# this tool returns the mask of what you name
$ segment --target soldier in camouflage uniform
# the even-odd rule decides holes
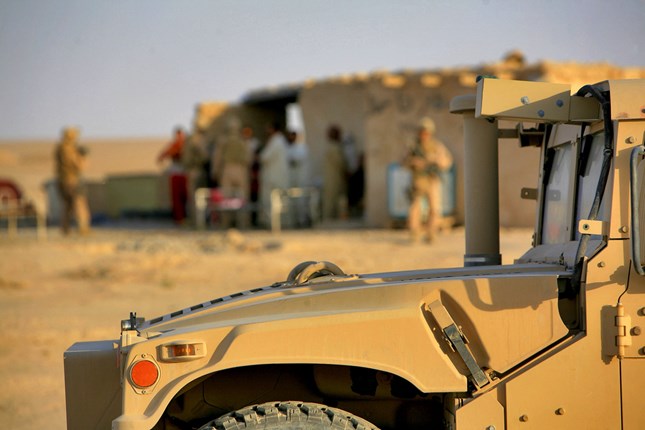
[[[195,220],[195,191],[200,188],[208,187],[209,183],[210,167],[210,158],[206,144],[206,137],[203,131],[196,128],[187,138],[181,154],[181,163],[187,175],[187,213],[189,219]]]
[[[61,226],[63,234],[69,234],[72,217],[75,218],[79,231],[83,235],[89,234],[90,214],[84,185],[82,181],[81,172],[84,166],[86,150],[78,145],[79,130],[70,126],[62,130],[61,140],[56,146],[54,155],[56,166],[57,185],[62,202],[62,209]]]
[[[429,243],[434,239],[438,225],[438,219],[441,215],[442,198],[440,173],[447,170],[452,166],[453,161],[452,156],[444,144],[434,137],[435,125],[431,119],[425,117],[420,123],[416,143],[408,155],[404,164],[412,171],[412,201],[409,209],[408,224],[413,241],[417,242],[421,240],[423,235],[423,201],[426,200],[428,208],[426,222],[426,239]]]
[[[218,176],[218,180],[224,199],[239,198],[243,204],[248,204],[250,188],[250,167],[253,156],[249,150],[247,142],[243,139],[241,131],[241,123],[237,117],[231,117],[228,121],[225,135],[218,141],[213,158],[213,170]],[[237,211],[236,227],[248,227],[248,214],[244,211]],[[225,210],[222,214],[222,225],[227,228],[231,222],[229,215]]]

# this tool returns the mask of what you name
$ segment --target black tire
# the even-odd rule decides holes
[[[320,404],[296,402],[272,402],[246,407],[237,411],[229,413],[202,426],[199,430],[227,430],[250,429],[283,430],[310,430],[333,429],[356,430],[379,430],[377,427],[367,421],[342,410],[325,406]]]

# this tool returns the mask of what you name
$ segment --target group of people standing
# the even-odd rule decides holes
[[[196,133],[188,137],[181,127],[176,127],[172,140],[158,156],[158,161],[171,160],[166,170],[170,180],[172,211],[174,222],[181,223],[190,216],[195,190],[202,187],[217,188],[224,199],[237,199],[245,204],[249,203],[257,209],[249,221],[256,225],[268,226],[270,222],[271,192],[275,189],[300,188],[310,186],[308,148],[294,130],[284,134],[278,122],[267,125],[267,141],[262,146],[249,126],[243,127],[238,117],[229,117],[222,133],[209,149],[204,134]],[[412,172],[411,195],[408,224],[413,240],[418,241],[424,238],[430,243],[437,232],[442,205],[441,186],[441,173],[447,171],[453,164],[452,156],[444,144],[435,138],[435,124],[431,119],[425,118],[420,121],[415,142],[402,162]],[[364,178],[362,163],[351,135],[344,136],[339,126],[329,125],[323,153],[322,210],[323,219],[343,218],[347,216],[349,207],[360,204],[363,196]],[[81,174],[85,164],[86,150],[78,144],[79,130],[72,127],[63,128],[60,142],[55,147],[57,183],[63,206],[61,224],[64,235],[70,232],[71,219],[75,218],[81,234],[88,234],[90,226],[90,214]],[[237,220],[238,227],[247,227],[246,222]],[[227,225],[231,220],[223,219]]]
[[[267,138],[265,144],[260,144],[251,127],[243,126],[238,117],[231,116],[226,119],[222,132],[208,143],[203,134],[196,133],[187,138],[181,128],[176,131],[175,137],[159,155],[158,161],[172,160],[167,170],[170,177],[174,221],[181,224],[191,212],[195,189],[204,187],[217,190],[217,198],[228,201],[234,200],[251,210],[239,210],[234,218],[231,213],[223,211],[220,221],[225,227],[233,225],[244,228],[250,224],[267,226],[269,222],[269,212],[272,190],[308,186],[308,149],[295,131],[283,132],[279,123],[269,123],[266,128]]]

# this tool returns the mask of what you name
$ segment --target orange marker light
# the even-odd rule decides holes
[[[172,357],[181,357],[192,356],[196,355],[195,346],[194,344],[180,344],[176,345],[172,345],[170,346]]]
[[[206,356],[206,346],[204,342],[199,340],[180,340],[158,346],[158,360],[165,362],[183,362],[200,359]]]
[[[150,387],[156,383],[159,376],[159,371],[156,365],[152,361],[146,360],[141,360],[132,365],[130,372],[130,379],[137,387],[144,388]]]

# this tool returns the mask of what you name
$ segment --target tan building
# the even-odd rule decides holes
[[[585,83],[621,78],[645,78],[645,68],[621,68],[606,64],[559,63],[546,61],[526,65],[522,53],[512,51],[501,62],[477,66],[416,71],[380,72],[342,76],[328,79],[310,80],[296,85],[256,90],[247,94],[239,105],[232,105],[227,109],[210,109],[218,112],[210,118],[209,133],[215,137],[227,112],[233,111],[254,128],[262,141],[265,123],[274,120],[286,121],[286,107],[294,102],[300,105],[312,164],[311,169],[314,180],[322,175],[322,151],[327,128],[331,124],[338,124],[344,131],[352,134],[360,151],[364,154],[365,172],[364,223],[370,227],[384,227],[391,224],[392,212],[388,204],[388,170],[391,165],[400,161],[414,138],[416,125],[421,117],[430,116],[437,125],[437,137],[445,143],[453,153],[456,162],[453,195],[444,196],[454,201],[454,218],[457,223],[463,222],[463,141],[461,117],[449,113],[449,103],[453,97],[474,92],[477,76],[483,75],[509,79],[570,83],[575,89]],[[535,166],[540,159],[537,148],[520,148],[517,139],[509,139],[500,149],[500,224],[505,227],[530,226],[534,213],[534,202],[520,199],[521,187],[536,187]],[[207,112],[209,103],[198,106],[197,112]],[[203,127],[209,122],[198,116],[195,121]]]

